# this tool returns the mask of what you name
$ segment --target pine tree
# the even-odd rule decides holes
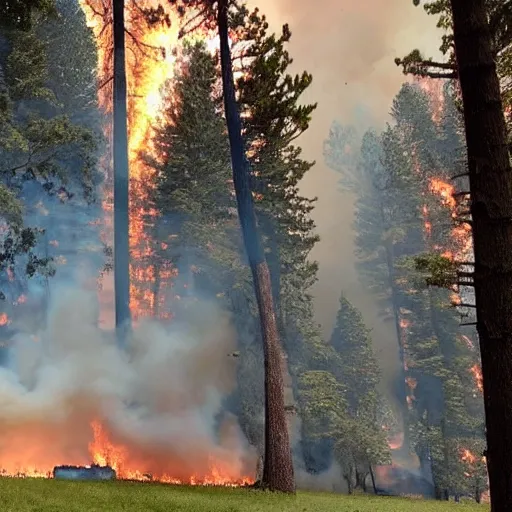
[[[33,17],[32,15],[36,12],[44,16],[55,14],[55,6],[53,0],[4,0],[0,5],[0,26],[8,28],[26,31],[32,27]]]
[[[336,450],[341,461],[352,460],[354,481],[349,485],[362,488],[366,491],[366,479],[374,465],[384,463],[389,460],[390,455],[384,431],[379,421],[383,416],[385,400],[378,390],[380,379],[380,370],[374,354],[370,332],[365,325],[361,314],[342,294],[335,325],[330,342],[339,356],[339,364],[334,367],[333,372],[346,389],[347,413],[352,420],[352,431],[344,433],[337,441]],[[350,478],[348,473],[345,477]]]
[[[411,171],[413,158],[401,147],[398,129],[389,127],[381,137],[371,131],[364,134],[361,144],[360,158],[356,155],[357,135],[353,129],[334,123],[323,151],[328,165],[342,174],[341,182],[344,189],[356,193],[356,206],[354,226],[356,233],[356,253],[359,259],[357,266],[363,284],[378,300],[384,320],[394,323],[402,369],[397,387],[405,421],[404,450],[408,449],[407,407],[406,400],[407,394],[405,372],[407,365],[402,327],[402,292],[399,285],[400,273],[396,261],[404,255],[405,240],[410,237],[411,227],[417,224],[417,183]]]
[[[287,368],[293,380],[293,394],[297,399],[297,381],[299,372],[304,369],[303,337],[319,337],[319,327],[311,314],[312,298],[309,289],[316,279],[317,263],[310,261],[310,252],[318,238],[314,233],[314,224],[310,215],[316,200],[303,197],[299,190],[299,184],[314,163],[302,159],[301,150],[294,142],[307,128],[316,104],[300,104],[301,98],[312,82],[311,74],[290,75],[288,70],[292,60],[286,48],[292,35],[287,25],[280,34],[269,34],[265,16],[256,10],[243,18],[244,23],[236,28],[240,51],[235,45],[235,55],[239,50],[244,73],[236,83],[243,117],[246,145],[246,154],[251,164],[251,179],[259,228],[262,232],[266,259],[269,265],[279,330],[287,360]]]
[[[9,52],[0,58],[0,94],[2,106],[0,116],[0,124],[2,135],[0,139],[1,180],[0,187],[3,196],[2,213],[9,229],[6,238],[2,240],[2,270],[11,274],[11,278],[5,277],[3,284],[12,305],[23,292],[25,276],[31,277],[40,271],[47,277],[56,271],[50,264],[50,258],[39,250],[35,250],[40,230],[23,227],[23,220],[33,222],[31,214],[35,205],[43,198],[65,202],[76,192],[83,192],[88,200],[92,199],[93,169],[95,164],[96,138],[90,126],[71,120],[70,111],[63,108],[59,104],[50,79],[49,66],[49,49],[44,39],[43,28],[47,23],[55,23],[55,19],[40,17],[25,30],[11,29],[4,34],[9,40]],[[22,219],[21,201],[22,197],[29,197],[26,218]],[[13,282],[12,273],[17,277]],[[34,190],[37,198],[34,202]]]
[[[292,35],[287,24],[280,35],[269,34],[265,17],[256,10],[247,17],[244,25],[238,29],[242,56],[248,55],[243,66],[244,74],[237,82],[243,116],[248,158],[251,164],[251,175],[253,194],[256,199],[256,212],[264,240],[266,256],[271,271],[274,297],[280,322],[285,350],[291,358],[293,345],[288,343],[281,307],[282,298],[279,292],[283,280],[294,279],[289,270],[301,268],[307,274],[302,276],[306,283],[297,295],[303,294],[316,272],[316,263],[308,263],[308,256],[318,237],[313,234],[314,224],[310,216],[315,200],[304,197],[299,192],[299,183],[314,164],[301,159],[301,148],[294,145],[293,141],[307,129],[316,105],[300,105],[300,98],[311,84],[312,76],[306,72],[294,76],[287,73],[292,60],[286,48]]]
[[[358,269],[365,284],[380,299],[383,312],[394,320],[404,369],[402,379],[407,382],[406,430],[425,470],[429,472],[431,465],[439,497],[449,494],[458,494],[467,485],[463,477],[456,482],[450,477],[456,473],[463,476],[464,462],[449,447],[463,439],[481,439],[481,413],[478,409],[478,399],[471,396],[475,389],[468,370],[476,364],[474,351],[468,350],[459,329],[459,312],[452,304],[453,290],[435,290],[426,286],[429,281],[423,271],[418,273],[418,263],[428,251],[443,260],[443,254],[457,254],[463,241],[453,236],[453,200],[449,192],[449,174],[453,166],[453,156],[458,153],[460,138],[452,91],[446,88],[444,102],[447,110],[438,123],[434,122],[429,99],[417,84],[405,84],[393,102],[392,114],[395,124],[379,137],[371,132],[364,135],[359,160],[356,152],[346,150],[357,145],[355,132],[334,124],[325,152],[329,165],[342,172],[344,187],[356,193],[356,241],[359,259]]]
[[[218,77],[215,59],[209,55],[203,43],[191,44],[185,43],[181,58],[176,65],[182,69],[173,81],[166,84],[167,96],[166,107],[156,128],[155,149],[156,158],[146,155],[145,160],[156,169],[155,192],[151,194],[152,204],[158,213],[157,222],[149,226],[149,237],[156,241],[151,259],[148,263],[152,266],[159,289],[154,290],[154,305],[160,304],[166,287],[174,284],[181,295],[184,286],[187,290],[193,290],[199,280],[203,280],[202,294],[225,293],[236,284],[236,269],[240,267],[240,237],[235,235],[237,228],[229,165],[229,149],[223,121],[219,111],[221,99],[214,96],[214,86]]]

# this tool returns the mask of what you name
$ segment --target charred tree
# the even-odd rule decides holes
[[[257,228],[247,159],[245,155],[241,121],[236,101],[228,33],[228,0],[219,0],[217,18],[220,42],[220,49],[224,102],[231,153],[234,185],[236,194],[239,218],[254,285],[259,310],[264,349],[265,383],[265,455],[262,485],[270,490],[291,493],[295,492],[294,473],[285,411],[283,378],[281,364],[281,346],[274,307],[270,274]]]
[[[455,49],[463,102],[467,146],[475,261],[474,282],[478,332],[480,340],[486,421],[488,464],[492,512],[504,512],[512,510],[512,381],[510,377],[512,373],[512,172],[507,142],[507,133],[500,90],[485,0],[451,0]]]
[[[127,86],[125,56],[125,35],[124,0],[113,0],[113,32],[114,54],[113,97],[113,154],[114,176],[114,270],[115,292],[115,309],[116,327],[119,343],[124,344],[126,333],[130,327],[131,318],[129,305],[130,301],[129,254],[129,171],[128,148],[127,119]]]

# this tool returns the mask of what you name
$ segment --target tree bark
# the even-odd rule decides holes
[[[230,49],[228,35],[228,0],[218,0],[218,22],[224,103],[231,153],[234,185],[237,199],[238,211],[244,242],[252,275],[259,310],[264,352],[265,392],[265,447],[262,486],[270,490],[291,493],[295,492],[294,473],[285,411],[283,379],[281,367],[281,345],[278,332],[273,300],[270,274],[257,228],[250,182],[248,163],[245,154],[240,117],[236,101]]]
[[[512,172],[507,145],[507,135],[499,84],[484,0],[451,0],[455,48],[462,94],[467,145],[475,260],[474,282],[478,332],[480,341],[486,420],[488,464],[492,512],[507,512],[512,510],[512,249]]]
[[[114,71],[113,82],[113,154],[114,176],[114,271],[115,293],[115,311],[116,327],[119,343],[124,344],[126,332],[130,329],[131,318],[129,305],[130,301],[129,254],[129,170],[127,120],[127,87],[125,57],[125,39],[124,0],[113,0]]]

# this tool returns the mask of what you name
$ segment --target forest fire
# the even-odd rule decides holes
[[[169,17],[170,23],[148,23],[143,19],[142,8],[157,8],[159,4],[150,2],[128,5],[126,12],[127,35],[126,40],[127,49],[128,113],[128,135],[130,174],[130,247],[132,263],[130,269],[130,307],[134,321],[144,317],[152,317],[157,310],[161,316],[168,317],[164,310],[163,298],[153,286],[157,276],[159,283],[164,283],[174,276],[173,269],[156,267],[150,263],[154,248],[146,229],[149,220],[155,217],[156,212],[148,200],[148,189],[153,182],[154,170],[145,163],[141,157],[142,152],[152,153],[153,129],[164,102],[162,88],[174,76],[179,30],[179,23],[171,8],[167,8],[165,14]],[[99,0],[82,0],[82,7],[95,36],[98,50],[98,78],[101,85],[98,92],[100,106],[108,116],[112,113],[112,36],[110,3]],[[107,190],[104,208],[106,216],[105,227],[111,232],[112,190]],[[110,154],[105,163],[107,175],[111,175],[111,159]],[[110,141],[112,128],[110,120],[105,127],[105,133]],[[106,238],[111,238],[111,233],[106,233]],[[106,278],[112,280],[112,275]]]
[[[234,487],[253,484],[254,479],[247,477],[239,477],[229,465],[223,464],[219,461],[210,461],[208,473],[194,474],[179,478],[174,475],[165,473],[152,474],[139,469],[148,465],[146,461],[135,461],[130,457],[129,448],[121,444],[114,444],[110,439],[101,422],[95,420],[90,424],[94,434],[94,438],[89,444],[89,454],[95,465],[108,466],[115,470],[117,477],[124,480],[147,481],[157,481],[161,483],[195,485],[229,486]]]
[[[200,310],[205,321],[188,330],[165,328],[155,324],[135,328],[130,361],[105,335],[96,322],[97,307],[92,289],[88,294],[72,289],[62,295],[52,307],[48,322],[51,327],[41,333],[42,343],[35,343],[31,335],[20,335],[10,349],[19,368],[4,370],[0,394],[3,405],[0,421],[0,475],[16,477],[50,477],[55,466],[86,466],[93,464],[112,467],[121,479],[202,485],[219,485],[238,486],[252,482],[257,459],[240,428],[237,418],[222,410],[223,399],[231,393],[235,382],[236,363],[225,355],[234,349],[235,340],[227,319],[221,321],[216,308]],[[34,375],[39,375],[35,388],[27,390],[26,386],[33,386]],[[75,335],[69,336],[71,328]]]
[[[440,196],[443,204],[453,210],[456,208],[456,201],[454,197],[455,188],[451,185],[437,178],[431,178],[429,181],[429,189],[432,193]],[[454,212],[452,212],[452,216],[456,216]]]
[[[143,318],[154,317],[168,318],[170,314],[154,285],[156,279],[165,284],[176,274],[173,268],[152,266],[153,242],[147,235],[147,225],[156,214],[147,197],[154,171],[141,159],[141,152],[151,153],[153,130],[164,102],[162,89],[174,75],[179,26],[170,7],[165,10],[172,23],[150,24],[141,20],[141,8],[158,7],[149,1],[127,7],[127,50],[129,160],[131,177],[130,188],[131,311],[135,322],[135,338],[141,337],[140,346],[131,367],[104,342],[105,332],[97,328],[96,313],[91,310],[91,320],[86,319],[88,306],[83,304],[54,318],[53,327],[73,317],[77,339],[69,339],[70,327],[62,329],[66,334],[60,337],[53,331],[47,335],[53,344],[57,336],[57,350],[70,350],[72,356],[82,360],[82,364],[72,370],[73,379],[90,364],[83,382],[65,386],[60,395],[51,392],[42,405],[29,403],[9,388],[7,398],[16,414],[6,424],[0,423],[3,435],[0,445],[0,475],[23,477],[50,477],[53,467],[64,464],[85,466],[92,463],[112,466],[119,478],[177,484],[238,486],[250,483],[254,480],[250,475],[254,460],[236,421],[226,420],[215,428],[221,396],[231,391],[226,376],[226,343],[230,343],[229,329],[222,324],[218,336],[218,347],[209,338],[203,347],[198,346],[197,321],[193,333],[181,332],[187,339],[187,346],[183,347],[154,325],[137,335]],[[98,58],[99,105],[106,115],[104,130],[107,141],[112,142],[112,28],[111,3],[100,0],[81,0],[81,6],[96,39]],[[106,182],[103,198],[104,219],[97,222],[104,243],[112,244],[112,148],[101,159]],[[100,326],[112,327],[113,314],[104,322],[105,305],[112,302],[113,278],[105,274],[99,295]],[[200,334],[206,340],[222,322],[217,311],[208,321],[207,334]],[[109,385],[107,393],[117,388],[119,394],[99,399],[92,387]],[[112,409],[112,403],[116,404],[123,420],[114,420],[103,411]],[[186,383],[188,373],[174,379],[187,365],[194,380]],[[144,381],[132,381],[140,371],[147,371]],[[159,380],[154,365],[165,365]],[[206,353],[212,368],[201,367]],[[63,357],[60,377],[65,378],[67,374]],[[118,395],[134,392],[135,396],[120,400]],[[87,352],[94,345],[96,353],[89,361]],[[6,326],[10,319],[2,313],[0,323]],[[81,331],[87,334],[87,340],[78,340]],[[37,363],[45,366],[42,355]],[[41,344],[31,344],[39,351]]]
[[[398,432],[398,433],[391,436],[389,436],[387,441],[388,443],[389,449],[393,451],[402,448],[404,440],[404,433],[402,432]]]
[[[132,454],[127,446],[117,443],[113,443],[101,422],[95,420],[90,423],[93,437],[88,446],[89,457],[76,457],[73,462],[78,466],[89,467],[91,463],[103,467],[108,466],[115,470],[117,478],[125,480],[142,481],[147,482],[151,481],[169,484],[182,485],[199,485],[236,487],[253,484],[254,478],[247,476],[240,476],[238,468],[231,466],[228,461],[216,460],[209,460],[207,470],[203,467],[200,471],[192,472],[175,467],[176,474],[166,471],[163,467],[161,472],[151,474],[151,463],[141,455],[139,460],[136,454]],[[19,478],[52,478],[53,467],[58,464],[58,451],[52,456],[39,460],[37,465],[30,465],[19,463],[27,454],[21,450],[10,458],[2,457],[2,469],[0,469],[0,476]]]
[[[439,125],[442,119],[445,103],[443,91],[443,81],[439,80],[431,79],[427,77],[417,77],[415,80],[423,91],[427,94],[431,104],[432,115],[432,119],[436,125]]]
[[[477,459],[476,459],[475,455],[472,454],[470,450],[466,449],[462,449],[461,458],[462,461],[467,462],[471,464],[473,464],[475,463]]]

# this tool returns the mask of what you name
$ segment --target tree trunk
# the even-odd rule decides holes
[[[127,121],[127,85],[125,63],[125,41],[124,0],[113,0],[114,69],[113,84],[113,154],[114,176],[114,265],[116,330],[118,335],[118,341],[122,346],[125,341],[125,336],[130,327],[131,318],[129,305],[130,299],[129,259],[129,171]]]
[[[369,471],[371,478],[372,485],[374,493],[375,494],[377,494],[377,490],[376,486],[375,477],[372,466],[370,463],[369,467]]]
[[[488,466],[492,512],[507,512],[512,510],[512,260],[512,172],[507,145],[507,134],[499,85],[484,0],[451,0],[455,46],[463,103],[467,145],[475,262],[474,282],[478,331],[480,342],[486,419]]]
[[[406,381],[406,370],[405,349],[402,337],[402,328],[400,325],[399,296],[395,280],[395,275],[394,258],[392,241],[386,239],[385,244],[386,262],[388,269],[388,282],[391,293],[391,300],[393,311],[394,324],[399,351],[399,355],[401,367],[399,373],[400,385],[398,390],[399,394],[399,401],[402,408],[403,437],[403,441],[399,451],[404,454],[408,454],[410,450],[409,413],[407,398],[409,390]],[[381,206],[382,216],[384,220],[384,213]]]
[[[231,56],[228,35],[228,13],[227,0],[218,0],[218,21],[224,102],[231,153],[234,185],[237,199],[238,211],[244,242],[251,270],[259,310],[264,352],[265,392],[265,455],[262,485],[270,490],[295,493],[294,473],[284,403],[283,378],[281,368],[281,349],[273,301],[270,275],[257,228],[249,176],[249,171],[243,143],[241,122],[235,95]]]
[[[347,484],[347,491],[349,495],[353,494],[353,482],[352,469],[348,470],[347,471],[343,476]]]

